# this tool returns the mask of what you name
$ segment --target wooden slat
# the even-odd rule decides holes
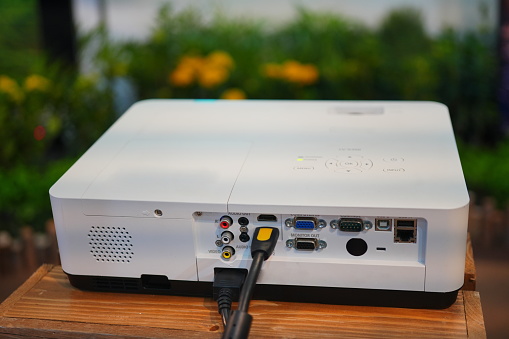
[[[477,338],[481,339],[486,338],[486,333],[479,292],[473,291],[464,291],[463,293],[466,318],[467,326],[467,333],[469,338]]]
[[[466,254],[465,263],[464,284],[462,289],[465,290],[472,291],[476,290],[476,270],[474,261],[474,257],[472,245],[471,241],[470,232],[468,235],[467,241]]]
[[[87,292],[73,288],[59,266],[43,266],[31,278],[0,306],[0,336],[18,338],[36,337],[59,338],[83,338],[93,336],[97,338],[110,338],[114,335],[124,338],[152,337],[157,338],[198,338],[220,338],[222,327],[216,304],[213,300],[206,298]],[[475,324],[479,325],[479,317],[466,315],[465,311],[476,310],[468,295],[469,306],[464,305],[466,291],[460,291],[457,301],[449,308],[444,310],[428,310],[309,304],[256,300],[251,303],[250,312],[254,318],[250,338],[284,337],[289,338],[338,338],[378,338],[382,337],[401,338],[467,338],[467,319],[472,319],[473,328],[468,330],[475,332]]]
[[[46,277],[49,272],[53,270],[53,265],[44,264],[36,270],[28,280],[24,283],[13,293],[2,303],[0,305],[0,316],[6,312],[13,306],[27,293],[44,277]]]

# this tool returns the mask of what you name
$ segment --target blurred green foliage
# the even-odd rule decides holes
[[[296,19],[281,26],[270,25],[263,22],[227,18],[219,13],[207,22],[196,9],[175,13],[168,7],[161,8],[150,36],[144,41],[112,41],[103,27],[85,34],[80,39],[87,53],[92,53],[93,73],[87,75],[71,73],[45,57],[38,47],[36,5],[34,0],[0,2],[2,16],[0,42],[0,159],[0,228],[15,232],[18,226],[28,223],[40,229],[46,219],[51,216],[48,195],[49,186],[101,135],[114,119],[115,80],[126,79],[134,86],[137,98],[317,99],[326,100],[432,100],[444,103],[450,108],[468,186],[479,192],[496,196],[501,203],[509,198],[509,181],[503,177],[508,172],[509,146],[499,133],[499,116],[495,99],[497,74],[494,35],[483,30],[462,32],[446,29],[432,37],[425,32],[419,11],[411,9],[399,9],[388,14],[379,27],[374,29],[339,16],[300,9]]]
[[[0,23],[0,75],[8,70],[10,76],[16,78],[26,75],[27,65],[39,64],[41,60],[41,54],[38,45],[36,0],[2,0],[0,3],[0,12],[2,16]]]
[[[486,196],[490,196],[496,199],[499,207],[505,208],[509,202],[509,182],[508,178],[509,170],[509,139],[506,138],[503,142],[499,143],[496,147],[477,146],[467,145],[460,142],[458,146],[464,173],[468,188],[480,197]]]
[[[56,61],[50,60],[38,46],[38,24],[36,6],[36,1],[30,0],[19,1],[11,0],[1,0],[0,5],[1,20],[0,28],[0,142],[0,229],[7,229],[15,233],[20,225],[33,225],[38,230],[42,230],[44,223],[51,215],[48,191],[50,187],[70,166],[77,156],[85,151],[109,126],[115,119],[112,100],[112,91],[102,76],[77,74],[62,67]]]
[[[0,225],[0,230],[7,230],[13,234],[17,234],[21,226],[29,225],[40,231],[44,230],[44,225],[46,221],[52,217],[51,213],[48,190],[67,169],[72,165],[76,158],[68,157],[54,161],[47,165],[41,168],[20,164],[14,167],[0,171],[0,217],[3,221]]]
[[[221,98],[229,88],[241,90],[246,98],[255,99],[417,100],[440,101],[449,107],[457,136],[471,144],[491,144],[499,140],[499,116],[496,105],[496,54],[494,35],[481,29],[473,32],[457,32],[447,28],[436,36],[430,36],[425,31],[420,13],[413,9],[403,8],[389,13],[377,29],[370,29],[366,26],[332,14],[316,13],[301,8],[296,19],[282,26],[267,25],[262,22],[227,18],[219,14],[207,22],[196,9],[176,13],[166,6],[161,9],[150,37],[143,41],[119,42],[103,42],[98,50],[96,61],[104,74],[126,77],[132,81],[140,98]],[[182,63],[190,58],[204,58],[218,51],[226,54],[232,59],[234,67],[220,78],[215,84],[206,86],[198,81],[186,81]],[[200,70],[197,77],[214,76],[212,65],[202,62]],[[307,77],[310,66],[318,75],[314,81],[298,81]],[[283,75],[275,75],[278,64]],[[187,75],[191,77],[193,70],[187,69]]]

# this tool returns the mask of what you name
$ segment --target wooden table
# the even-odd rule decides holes
[[[216,303],[209,298],[88,292],[72,288],[60,266],[43,265],[16,291],[0,305],[0,337],[17,338],[185,338],[221,338],[222,326]],[[311,304],[254,300],[251,304],[249,313],[254,317],[250,338],[382,338],[486,338],[479,294],[475,290],[475,270],[470,246],[467,255],[465,279],[465,288],[459,292],[456,302],[449,308],[442,310],[412,309]]]

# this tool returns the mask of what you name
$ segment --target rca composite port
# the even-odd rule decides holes
[[[229,244],[234,238],[234,236],[232,232],[228,231],[223,231],[221,235],[221,242],[224,244]]]
[[[228,260],[235,254],[235,250],[233,247],[229,246],[225,246],[222,250],[221,257],[224,259]]]
[[[219,223],[220,227],[224,229],[228,229],[233,223],[233,221],[231,217],[227,216],[222,216],[219,221]]]

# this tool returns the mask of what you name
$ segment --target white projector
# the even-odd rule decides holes
[[[446,307],[454,302],[463,281],[469,200],[447,107],[431,102],[275,101],[149,100],[134,105],[49,189],[63,269],[75,287],[92,290],[210,296],[215,271],[227,268],[248,269],[251,263],[250,244],[254,229],[260,226],[278,227],[280,234],[273,255],[264,263],[255,293],[258,298],[328,303],[415,307]]]

